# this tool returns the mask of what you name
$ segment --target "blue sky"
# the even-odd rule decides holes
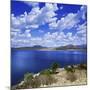
[[[73,45],[79,45],[86,44],[86,36],[87,20],[87,16],[86,18],[87,12],[87,7],[84,5],[72,5],[66,4],[48,3],[35,2],[17,1],[11,1],[11,46],[14,47],[30,47],[35,45],[39,45],[49,47],[55,47],[68,45],[72,44]]]

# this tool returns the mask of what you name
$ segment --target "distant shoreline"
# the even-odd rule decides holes
[[[87,51],[87,49],[60,49],[56,50],[55,48],[49,48],[37,49],[25,48],[10,48],[12,49],[23,50],[27,50],[40,51]]]
[[[50,51],[57,50],[55,51],[62,50],[87,50],[87,45],[68,45],[64,46],[52,47],[46,47],[38,45],[33,46],[29,47],[30,46],[22,47],[11,47],[13,48],[23,50],[37,50],[46,51]]]

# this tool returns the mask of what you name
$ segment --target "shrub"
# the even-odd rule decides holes
[[[43,85],[48,85],[53,83],[54,81],[55,83],[55,79],[51,76],[50,72],[51,74],[50,69],[45,69],[47,70],[42,71],[39,76],[37,76],[33,77],[32,73],[26,73],[24,76],[24,83],[22,85],[18,85],[17,88],[18,89],[32,88],[36,88],[40,87],[41,83]]]
[[[39,79],[39,76],[36,76],[32,81],[31,86],[33,87],[31,88],[36,88],[40,87],[41,83]]]
[[[42,71],[41,70],[40,75],[36,76],[36,74],[34,77],[32,73],[26,73],[24,76],[24,83],[20,85],[20,84],[17,85],[17,89],[22,89],[35,88],[40,87],[41,83],[43,85],[48,85],[53,83],[56,82],[56,79],[52,77],[52,70],[51,69],[47,69]],[[53,66],[54,71],[56,71],[57,65],[58,64],[54,64],[55,66],[56,67]]]
[[[72,66],[67,67],[69,66],[64,67],[64,68],[67,72],[71,72],[74,73],[75,71],[74,67]]]
[[[24,76],[24,82],[23,86],[28,87],[26,88],[31,87],[33,86],[31,86],[32,84],[33,78],[33,74],[31,73],[26,73]]]
[[[77,79],[74,73],[71,72],[67,73],[66,78],[66,79],[71,81],[72,82],[76,80]]]
[[[74,66],[70,66],[68,67],[64,67],[64,69],[65,69],[67,73],[66,74],[66,79],[71,81],[72,82],[76,80],[75,71]]]
[[[83,69],[87,70],[87,64],[79,64],[78,67],[79,69]]]
[[[48,85],[53,83],[54,81],[55,83],[55,79],[50,75],[41,75],[40,74],[39,79],[42,85]]]
[[[52,70],[51,69],[47,69],[40,72],[40,74],[39,79],[42,85],[48,85],[53,83],[56,82],[55,78],[52,77]]]
[[[59,68],[59,64],[55,62],[55,64],[54,62],[51,66],[52,73],[56,73],[57,68]]]
[[[24,76],[24,80],[32,79],[33,78],[33,74],[28,72],[28,74],[27,72]]]
[[[33,79],[33,74],[31,73],[26,73],[24,76],[24,82],[31,82],[29,81]]]
[[[52,74],[52,71],[50,69],[46,69],[42,71],[41,70],[40,75],[48,75]]]

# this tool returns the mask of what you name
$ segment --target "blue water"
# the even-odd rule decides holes
[[[64,51],[66,50],[56,51],[42,51],[28,50],[24,50],[12,49],[11,52],[11,84],[14,85],[18,83],[22,80],[23,80],[24,74],[28,72],[31,72],[36,73],[51,66],[51,65],[53,62],[57,62],[59,63],[61,67],[63,67],[67,65],[78,64],[82,63],[86,63],[87,61],[87,55],[86,51],[75,51],[77,50],[73,51],[75,50],[72,51],[68,50]]]

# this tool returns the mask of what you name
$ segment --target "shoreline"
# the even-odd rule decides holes
[[[57,87],[70,86],[83,85],[87,85],[87,79],[86,70],[78,70],[78,68],[75,72],[75,74],[77,78],[76,80],[72,82],[66,79],[66,75],[67,77],[66,72],[64,69],[59,68],[59,70],[58,68],[59,73],[52,76],[55,78],[56,78],[57,82],[54,83],[50,85],[45,85],[40,87]]]
[[[17,48],[10,48],[12,49],[21,50],[25,50],[38,51],[87,51],[87,49],[61,49],[57,50],[53,48],[49,49],[51,48],[47,49],[49,48],[45,49],[29,49]]]
[[[63,86],[77,86],[77,85],[87,85],[87,69],[79,69],[77,68],[77,65],[74,66],[75,67],[75,72],[70,74],[70,73],[67,73],[67,71],[65,70],[65,68],[57,68],[56,72],[58,72],[59,73],[51,74],[52,77],[57,81],[53,83],[48,85],[42,85],[41,83],[40,87],[37,87],[37,88],[44,88],[44,87],[63,87]],[[70,78],[72,77],[73,75],[76,76],[74,77],[75,79],[74,81],[71,81],[67,79],[67,76]],[[24,81],[21,81],[19,84],[16,85],[17,86],[18,85],[18,86],[22,86],[24,84]],[[36,77],[40,75],[40,72],[36,74],[33,74],[33,77]],[[72,76],[70,77],[70,76]],[[14,85],[15,86],[15,85]],[[12,86],[13,87],[13,86]]]

